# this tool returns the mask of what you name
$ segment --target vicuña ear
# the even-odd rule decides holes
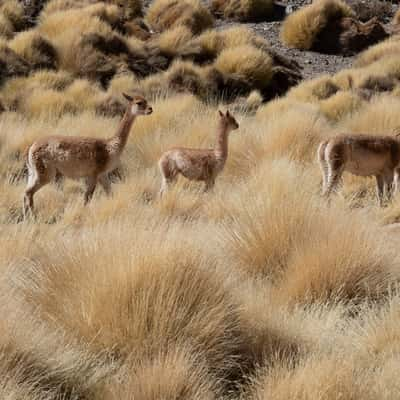
[[[125,93],[122,93],[125,98],[126,99],[130,102],[134,101],[133,100],[133,98]]]
[[[224,115],[222,111],[220,110],[218,110],[220,117],[223,117]]]
[[[227,110],[226,115],[228,117],[232,116],[231,115],[229,110]]]

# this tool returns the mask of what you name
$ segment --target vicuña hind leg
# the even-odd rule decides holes
[[[28,180],[28,184],[24,194],[23,205],[23,210],[24,218],[26,218],[29,212],[34,214],[34,194],[38,191],[44,186],[50,182],[54,178],[56,173],[55,169],[45,168],[41,161],[38,160],[34,165],[29,165],[28,168],[29,177]]]
[[[323,195],[327,198],[329,198],[332,192],[337,190],[337,188],[341,180],[344,168],[336,161],[332,161],[334,162],[328,163],[328,175],[326,183],[326,186]]]
[[[326,161],[325,152],[328,142],[324,142],[320,144],[320,145],[317,152],[318,159],[320,166],[321,171],[323,180],[322,185],[322,193],[325,193],[327,184],[329,169],[328,162]]]
[[[166,193],[171,185],[175,183],[178,173],[178,172],[175,168],[171,168],[169,161],[166,159],[161,159],[159,163],[159,167],[161,174],[162,179],[160,191],[159,194],[161,198],[165,192]]]

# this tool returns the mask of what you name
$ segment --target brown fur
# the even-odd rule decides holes
[[[321,143],[318,149],[318,158],[321,168],[323,176],[323,195],[327,197],[335,190],[345,170],[357,176],[375,176],[377,184],[377,194],[380,205],[383,204],[384,197],[390,198],[393,180],[395,181],[395,191],[397,192],[399,188],[400,178],[400,141],[396,137],[388,136],[356,135],[346,135],[328,140]]]
[[[170,184],[174,182],[179,174],[190,180],[201,181],[205,181],[205,192],[213,187],[217,176],[223,169],[228,155],[228,136],[231,131],[238,129],[239,125],[233,116],[227,111],[225,115],[219,110],[220,118],[220,122],[217,134],[217,142],[214,149],[202,149],[176,148],[169,150],[162,155],[159,161],[159,166],[162,177],[162,184],[160,194],[161,196],[167,190]]]
[[[29,147],[27,159],[29,178],[24,197],[24,216],[29,210],[33,212],[34,207],[33,196],[42,187],[56,178],[57,174],[74,179],[85,178],[87,186],[85,194],[85,204],[89,202],[99,182],[108,195],[110,191],[110,183],[107,174],[119,165],[121,154],[125,147],[132,124],[137,116],[150,114],[152,109],[144,98],[140,96],[131,97],[124,94],[130,103],[124,115],[119,128],[114,136],[108,139],[66,136],[51,136],[40,138]]]

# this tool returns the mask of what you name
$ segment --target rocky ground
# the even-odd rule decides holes
[[[254,23],[242,24],[251,28],[260,35],[266,38],[271,44],[272,48],[284,55],[297,61],[302,68],[302,74],[305,79],[313,77],[327,73],[331,74],[348,67],[352,64],[354,57],[346,57],[339,55],[328,55],[310,51],[304,51],[288,48],[282,44],[279,38],[279,34],[282,23],[282,21],[277,21]],[[393,1],[363,0],[346,0],[349,4],[356,8],[357,12],[363,14],[364,20],[377,15],[383,24],[390,30],[390,22],[394,14],[399,6]],[[287,12],[292,12],[305,5],[312,3],[312,0],[281,0],[279,3],[287,7]],[[221,29],[230,26],[236,25],[236,22],[230,22],[223,20],[217,20],[217,27]],[[152,2],[148,0],[144,2],[147,6]]]

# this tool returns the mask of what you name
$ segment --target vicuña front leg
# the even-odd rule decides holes
[[[205,184],[204,188],[204,192],[208,192],[208,191],[212,190],[213,186],[214,188],[215,183],[215,179],[210,179],[206,181]]]
[[[110,196],[112,193],[111,187],[111,183],[108,175],[105,175],[100,178],[99,177],[99,182],[102,187],[107,195],[108,196]]]
[[[84,204],[87,205],[91,200],[93,196],[97,183],[97,177],[91,177],[86,179],[86,190],[84,196]]]

